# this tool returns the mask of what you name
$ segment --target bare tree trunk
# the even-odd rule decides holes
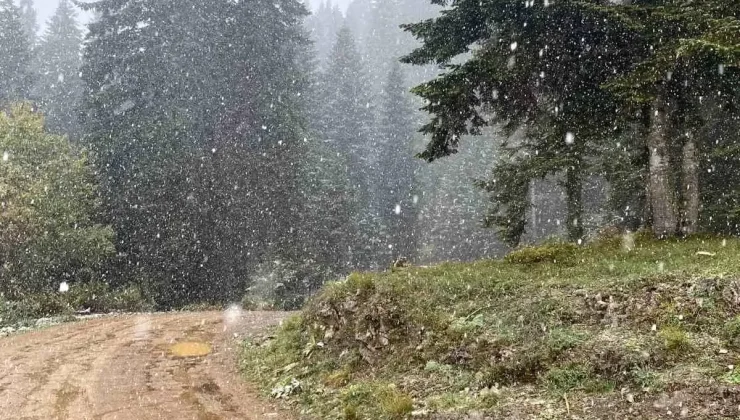
[[[582,218],[583,212],[582,192],[583,188],[583,176],[581,172],[581,163],[579,161],[576,165],[566,169],[566,181],[565,185],[567,204],[567,224],[568,240],[575,242],[582,239],[584,234],[583,222]]]
[[[536,192],[536,182],[538,182],[534,179],[530,181],[531,207],[530,205],[531,216],[530,214],[531,222],[532,232],[534,236],[535,240],[539,237],[537,230],[538,226],[537,219],[537,214],[538,198]]]
[[[683,199],[684,197],[682,228],[684,234],[689,235],[696,233],[698,228],[699,208],[700,203],[699,194],[699,180],[696,142],[693,135],[689,134],[686,139],[683,149],[682,188]]]
[[[652,229],[652,209],[651,205],[652,201],[651,197],[650,182],[649,183],[650,178],[648,173],[647,180],[644,185],[645,191],[645,196],[644,205],[642,211],[641,228]]]
[[[676,195],[671,180],[671,166],[667,140],[668,119],[664,102],[659,98],[654,101],[651,111],[649,127],[647,135],[647,146],[649,150],[649,177],[648,181],[649,191],[649,202],[652,212],[652,228],[655,235],[659,237],[668,237],[676,234],[678,224]]]

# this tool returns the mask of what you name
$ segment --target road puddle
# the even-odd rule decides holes
[[[210,344],[199,342],[180,342],[170,347],[170,353],[177,357],[182,357],[186,358],[191,357],[200,357],[208,355],[213,350]]]

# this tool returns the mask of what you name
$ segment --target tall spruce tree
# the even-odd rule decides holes
[[[352,268],[352,261],[349,254],[355,237],[353,218],[357,205],[354,192],[350,188],[346,170],[349,163],[344,156],[336,151],[321,135],[320,124],[323,118],[323,100],[320,80],[322,76],[316,64],[318,57],[309,47],[299,61],[306,71],[306,85],[302,96],[308,122],[308,133],[304,139],[305,147],[305,156],[301,161],[301,181],[298,189],[302,206],[300,232],[303,238],[302,249],[305,258],[312,260],[314,265],[330,272],[329,278],[348,273]]]
[[[24,31],[31,45],[35,45],[37,40],[38,28],[37,13],[35,9],[33,0],[20,0],[19,5],[22,21]]]
[[[343,171],[354,194],[353,202],[357,205],[353,218],[353,224],[356,233],[352,242],[351,259],[356,267],[365,268],[377,266],[378,262],[375,257],[381,240],[378,233],[378,216],[376,212],[377,207],[371,201],[372,177],[371,173],[377,161],[377,150],[374,140],[373,129],[374,123],[371,97],[368,89],[366,72],[350,31],[347,27],[343,27],[339,32],[326,70],[320,79],[319,92],[323,102],[321,118],[318,122],[318,130],[330,147],[342,156],[342,161],[347,163]]]
[[[252,2],[236,5],[233,43],[246,46],[230,54],[235,73],[219,83],[220,89],[230,89],[233,100],[219,122],[207,148],[213,153],[206,160],[207,170],[201,178],[204,183],[202,189],[211,193],[202,199],[210,214],[204,219],[211,221],[203,228],[208,228],[209,260],[205,267],[215,278],[230,282],[241,282],[251,270],[259,264],[281,259],[303,263],[299,231],[301,208],[298,191],[301,158],[305,153],[305,128],[304,92],[307,82],[300,58],[304,57],[308,42],[301,22],[307,12],[298,1],[284,0],[277,9],[270,1]]]
[[[387,253],[392,257],[401,255],[410,257],[415,247],[415,233],[413,228],[417,213],[417,207],[414,201],[415,169],[419,166],[413,156],[412,146],[414,138],[413,111],[411,107],[400,66],[396,63],[392,65],[383,90],[379,124],[378,150],[380,155],[376,177],[374,194],[379,198],[379,213],[385,238],[389,245]]]
[[[54,133],[65,134],[73,138],[78,138],[80,133],[77,113],[81,99],[83,85],[79,75],[81,63],[82,33],[77,21],[77,14],[69,0],[61,0],[55,13],[49,21],[39,44],[37,60],[40,75],[35,88],[35,95],[39,100],[41,109],[45,115],[47,128]]]
[[[318,59],[318,66],[322,68],[324,67],[332,50],[332,48],[336,40],[336,34],[343,25],[344,18],[338,6],[330,1],[322,2],[318,9],[310,16],[306,20],[306,26],[309,32],[309,36],[314,42],[314,46]]]
[[[361,48],[365,46],[367,41],[370,36],[372,16],[372,12],[374,5],[372,0],[352,0],[349,4],[346,11],[345,25],[351,30],[357,46]]]
[[[487,220],[501,227],[505,239],[516,244],[524,231],[528,204],[526,199],[531,179],[561,173],[568,200],[568,227],[571,240],[582,236],[582,186],[584,175],[603,173],[621,187],[643,184],[644,200],[632,195],[645,206],[642,223],[651,226],[657,236],[671,236],[681,231],[691,233],[697,231],[700,203],[697,128],[705,126],[706,104],[702,105],[703,98],[714,97],[711,91],[733,92],[731,78],[717,77],[719,66],[733,67],[737,60],[735,7],[712,0],[693,2],[647,0],[622,3],[591,1],[564,1],[551,4],[502,2],[490,3],[456,2],[438,19],[406,26],[426,44],[407,57],[410,63],[444,63],[448,73],[417,89],[435,118],[422,129],[433,137],[422,157],[433,159],[453,153],[462,134],[478,134],[479,127],[502,122],[512,129],[526,128],[525,140],[504,146],[510,154],[494,171],[493,180],[482,185],[490,191],[495,205]],[[453,57],[472,50],[472,58],[459,65],[448,64]],[[624,151],[619,166],[604,161],[603,156],[620,155]],[[622,148],[618,142],[631,132],[637,140]],[[646,175],[622,178],[609,170]],[[628,117],[640,115],[637,121]]]
[[[85,144],[95,152],[108,222],[116,229],[119,253],[122,257],[116,270],[126,281],[135,279],[143,284],[157,301],[164,304],[181,303],[197,292],[198,264],[204,257],[192,243],[197,236],[189,217],[194,206],[186,200],[192,190],[187,179],[195,148],[190,135],[186,113],[167,106],[168,96],[177,93],[178,73],[169,73],[172,29],[164,17],[171,13],[171,2],[131,2],[124,0],[102,0],[84,5],[85,10],[95,10],[100,17],[89,25],[81,73],[86,89],[82,106]],[[184,21],[172,19],[181,26]]]
[[[739,9],[737,5],[710,0],[689,3],[665,0],[655,0],[604,8],[611,14],[629,23],[649,52],[637,58],[633,70],[622,74],[610,84],[611,89],[624,97],[630,111],[638,111],[642,117],[642,128],[648,153],[646,193],[649,215],[653,231],[660,236],[671,236],[678,233],[691,234],[698,231],[700,224],[700,162],[710,159],[700,159],[699,149],[714,149],[712,142],[699,138],[703,130],[710,122],[713,113],[736,102],[736,64],[740,59],[740,39],[737,34]]]
[[[484,185],[492,194],[494,207],[487,220],[500,228],[504,239],[513,244],[518,243],[524,231],[530,181],[558,173],[566,193],[568,206],[567,226],[569,239],[576,240],[583,236],[583,212],[582,193],[584,178],[591,172],[589,159],[597,143],[611,133],[617,105],[601,85],[630,65],[627,52],[632,51],[630,33],[621,26],[605,20],[607,13],[590,7],[583,2],[559,2],[552,4],[503,2],[485,3],[463,1],[455,3],[439,18],[405,26],[425,43],[404,60],[414,64],[439,63],[448,70],[436,79],[415,89],[427,102],[426,108],[434,117],[421,131],[431,134],[431,141],[421,156],[430,161],[455,152],[461,137],[468,134],[479,135],[483,126],[501,124],[511,133],[518,129],[525,130],[521,141],[503,144],[505,151],[491,181]],[[452,58],[472,51],[471,57],[462,64],[451,64]]]
[[[32,45],[24,30],[21,10],[14,4],[13,0],[1,0],[0,5],[0,105],[7,105],[8,102],[28,99],[30,89],[34,79],[32,68],[32,62],[33,58]]]
[[[187,4],[171,1],[130,2],[123,0],[101,0],[84,7],[96,10],[99,18],[90,25],[82,72],[86,87],[84,104],[86,140],[97,152],[110,218],[119,235],[119,248],[130,277],[148,279],[160,304],[169,305],[195,300],[224,301],[238,299],[246,291],[250,271],[266,258],[291,257],[299,246],[291,231],[299,212],[293,199],[302,139],[301,70],[297,55],[307,43],[300,23],[307,12],[301,4],[292,0],[251,2],[190,0]]]

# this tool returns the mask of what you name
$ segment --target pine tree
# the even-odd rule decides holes
[[[738,62],[736,6],[712,0],[688,3],[668,0],[632,2],[628,5],[590,1],[565,1],[552,4],[456,3],[439,18],[406,27],[426,43],[407,57],[409,63],[443,63],[449,71],[434,81],[420,86],[416,91],[429,102],[426,107],[435,117],[422,129],[433,137],[422,157],[434,159],[454,152],[462,134],[479,134],[479,127],[503,122],[513,129],[526,127],[524,140],[507,146],[508,156],[500,163],[491,182],[484,184],[494,199],[494,209],[488,220],[502,227],[504,237],[515,244],[524,232],[529,180],[561,173],[568,200],[568,227],[571,240],[581,236],[582,184],[585,176],[617,168],[603,160],[618,139],[632,132],[639,141],[630,142],[629,150],[644,148],[646,153],[629,153],[620,161],[637,165],[626,171],[646,175],[623,182],[614,174],[605,174],[619,185],[643,184],[645,208],[643,222],[650,225],[657,236],[696,232],[700,205],[697,130],[706,125],[703,98],[719,96],[727,103],[728,95],[711,93],[734,91],[730,78],[717,78],[717,67]],[[467,51],[473,43],[479,44],[468,61],[460,65],[448,64],[452,58]]]
[[[331,52],[336,39],[336,35],[343,25],[344,17],[336,4],[332,5],[331,1],[327,2],[322,2],[317,11],[306,19],[306,26],[309,32],[309,36],[314,42],[314,46],[318,59],[318,65],[323,68]]]
[[[399,65],[395,64],[391,67],[383,92],[381,115],[379,122],[378,152],[380,156],[376,169],[375,194],[379,199],[379,208],[384,234],[390,246],[389,253],[391,257],[403,256],[410,257],[415,247],[414,234],[414,223],[416,219],[417,210],[414,200],[414,176],[417,163],[413,156],[412,145],[414,138],[413,112],[406,94],[407,90],[404,84],[404,78]]]
[[[404,23],[415,22],[430,18],[437,12],[437,7],[424,0],[379,0],[375,1],[361,0],[355,0],[348,6],[346,22],[356,39],[358,49],[366,61],[369,72],[369,81],[374,92],[380,92],[393,65],[403,56],[418,46],[418,42],[409,34],[404,32],[399,26]],[[417,84],[427,80],[435,71],[434,66],[422,66],[418,67],[408,67],[404,69],[409,83]]]
[[[411,36],[400,29],[400,24],[416,20],[408,15],[405,7],[413,3],[421,10],[430,8],[426,1],[379,0],[371,3],[367,27],[367,34],[362,45],[362,50],[367,58],[368,66],[371,70],[370,81],[375,91],[381,91],[393,66],[401,57],[417,46],[417,42]]]
[[[346,169],[349,164],[344,156],[336,152],[331,145],[322,138],[319,127],[324,116],[320,81],[321,75],[316,64],[318,57],[312,49],[308,47],[298,61],[305,71],[305,85],[301,97],[307,118],[308,128],[304,143],[305,156],[300,163],[301,181],[299,185],[301,207],[299,235],[303,238],[300,253],[315,266],[329,272],[321,281],[347,273],[352,270],[352,261],[349,254],[355,235],[353,224],[353,217],[358,203],[354,202],[355,196],[349,185]]]
[[[20,0],[19,4],[24,32],[31,45],[35,45],[37,40],[38,28],[37,14],[34,5],[33,0]]]
[[[302,208],[299,232],[303,236],[302,251],[304,258],[308,258],[317,267],[322,267],[337,276],[349,273],[353,269],[352,250],[356,245],[356,233],[354,224],[359,203],[354,201],[356,194],[350,186],[346,171],[349,164],[344,157],[336,152],[320,139],[308,140],[307,151],[302,168],[303,179],[300,185]]]
[[[40,106],[46,117],[46,126],[51,132],[68,135],[73,138],[79,138],[79,128],[77,113],[81,99],[82,89],[82,83],[79,77],[81,62],[82,32],[78,25],[76,12],[68,0],[61,0],[55,13],[50,20],[38,48],[38,56],[40,76],[35,89],[35,96],[40,98]]]
[[[0,106],[5,105],[9,102],[28,99],[31,86],[34,78],[31,68],[33,56],[32,47],[24,31],[21,10],[10,0],[0,0]]]
[[[187,172],[192,164],[195,146],[190,134],[187,113],[168,106],[169,95],[178,94],[179,72],[169,72],[172,28],[161,18],[171,12],[171,2],[140,2],[133,4],[125,0],[102,0],[82,6],[86,10],[95,10],[100,17],[90,24],[84,51],[81,73],[85,88],[82,105],[84,142],[96,155],[107,219],[116,231],[119,255],[123,256],[115,270],[125,281],[140,281],[157,302],[163,305],[182,303],[197,293],[198,265],[204,258],[192,241],[198,234],[192,227],[191,214],[195,211],[193,201],[188,201],[192,188],[187,181]],[[150,22],[148,26],[137,25],[144,20]]]
[[[415,193],[418,211],[418,218],[415,237],[417,252],[416,258],[420,263],[454,260],[468,261],[483,258],[490,258],[501,254],[507,249],[497,238],[497,231],[485,228],[480,222],[488,204],[485,193],[474,185],[473,180],[482,179],[488,176],[495,161],[496,144],[480,141],[467,143],[461,147],[459,152],[443,160],[421,165],[416,176],[419,191]]]
[[[432,135],[430,143],[421,156],[429,161],[454,153],[463,135],[480,135],[481,127],[500,124],[510,133],[523,128],[524,139],[505,145],[497,173],[507,181],[495,177],[485,185],[494,198],[494,208],[487,220],[501,227],[503,237],[513,244],[517,243],[523,233],[527,214],[530,182],[557,173],[566,192],[568,212],[567,221],[568,237],[574,241],[584,236],[582,190],[585,177],[594,171],[588,165],[596,144],[611,133],[617,105],[602,86],[614,73],[630,66],[627,51],[633,51],[629,34],[622,26],[605,21],[606,13],[588,7],[582,2],[558,2],[554,4],[515,4],[507,2],[481,3],[472,1],[457,3],[439,18],[404,26],[422,40],[424,45],[407,56],[405,61],[415,64],[439,63],[449,71],[430,82],[419,86],[414,91],[427,101],[425,108],[434,118],[421,130]],[[453,58],[468,51],[476,43],[481,45],[464,64],[450,64]],[[483,28],[496,28],[493,33]]]
[[[299,160],[305,153],[306,122],[304,104],[306,77],[299,61],[309,44],[301,24],[306,11],[299,2],[286,0],[277,9],[269,1],[246,3],[237,7],[233,42],[246,47],[229,55],[235,62],[235,78],[219,81],[221,88],[230,87],[226,110],[208,143],[208,150],[215,151],[206,160],[208,168],[200,178],[205,182],[202,189],[210,192],[202,201],[210,213],[209,245],[213,246],[206,269],[227,282],[244,281],[252,269],[260,264],[277,259],[290,261],[299,265],[304,264],[299,251],[303,245],[299,237],[301,208],[299,189],[301,165]]]
[[[632,71],[621,74],[610,85],[612,90],[623,96],[630,112],[638,111],[643,116],[642,123],[648,154],[648,178],[646,193],[652,227],[655,234],[661,236],[672,236],[678,233],[693,234],[699,229],[700,192],[699,148],[713,149],[711,140],[699,138],[702,131],[712,118],[710,106],[726,106],[736,102],[734,94],[737,88],[734,65],[740,58],[740,39],[737,35],[740,24],[737,18],[738,6],[713,0],[706,0],[689,4],[671,1],[644,1],[636,7],[613,7],[605,9],[629,23],[645,46],[646,53],[638,57]]]
[[[129,277],[150,279],[157,301],[166,306],[196,300],[221,301],[239,299],[246,290],[252,269],[272,258],[291,259],[300,247],[293,230],[301,210],[296,202],[298,171],[303,144],[302,73],[298,59],[307,42],[300,23],[307,11],[295,0],[265,1],[232,3],[190,0],[187,5],[173,1],[148,1],[132,6],[121,0],[101,0],[90,5],[100,15],[90,26],[82,70],[86,91],[84,104],[86,141],[97,151],[110,219],[119,234],[119,251],[127,257],[122,262]]]
[[[367,89],[366,74],[362,61],[357,51],[351,32],[347,27],[343,27],[337,35],[337,40],[332,52],[328,66],[320,81],[319,91],[323,104],[321,117],[317,125],[318,131],[333,150],[340,154],[346,165],[343,171],[355,196],[352,201],[358,204],[353,220],[356,234],[351,250],[352,258],[356,267],[368,268],[378,264],[374,260],[380,239],[377,232],[378,220],[370,195],[372,184],[371,172],[376,160],[376,146],[372,135],[373,119],[370,94]]]
[[[372,31],[371,27],[373,4],[373,0],[352,0],[347,8],[346,15],[345,24],[352,32],[355,42],[359,49],[363,48],[367,43]],[[361,55],[364,51],[360,51]]]

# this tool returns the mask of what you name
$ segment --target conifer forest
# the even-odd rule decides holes
[[[199,303],[227,303],[297,309],[327,281],[340,279],[354,271],[383,271],[402,261],[418,265],[499,257],[520,245],[563,240],[579,246],[606,231],[645,232],[661,239],[706,234],[736,236],[740,229],[740,2],[724,0],[361,0],[303,3],[298,0],[0,0],[0,305],[53,307],[62,287],[168,309]]]

